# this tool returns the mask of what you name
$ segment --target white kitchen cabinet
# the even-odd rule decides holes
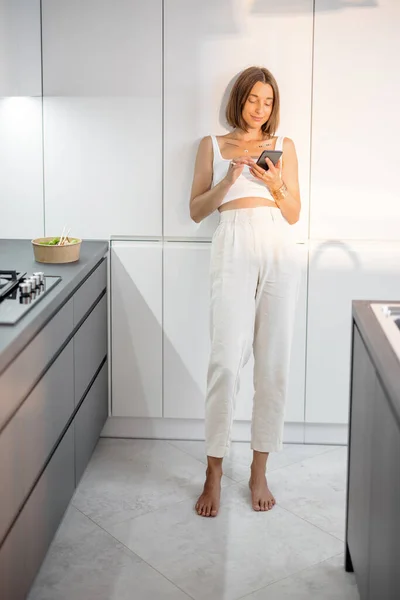
[[[209,309],[209,275],[210,243],[196,242],[188,243],[170,242],[165,244],[164,255],[164,417],[176,418],[199,419],[204,418],[204,405],[206,389],[206,379],[210,348]],[[298,245],[302,263],[302,280],[295,329],[286,420],[293,422],[302,422],[304,418],[305,339],[306,325],[306,288],[307,250],[305,245]],[[252,358],[241,373],[241,387],[237,400],[235,420],[251,420],[253,393],[252,371],[253,361]]]
[[[151,122],[143,118],[143,100],[135,98],[44,98],[44,122],[45,132],[44,143],[46,206],[46,235],[54,235],[61,232],[65,223],[69,225],[74,236],[85,238],[108,238],[112,236],[157,236],[161,234],[161,169],[153,167],[152,161],[161,164],[161,117],[159,100],[148,101],[144,113],[151,112],[155,120]]]
[[[95,0],[64,2],[60,0],[43,0],[44,151],[46,204],[46,233],[52,235],[62,230],[66,222],[72,229],[73,235],[88,238],[107,238],[113,236],[136,237],[159,237],[162,232],[162,1],[121,0],[115,4],[109,0],[100,3]]]
[[[1,208],[0,229],[0,238],[31,238],[43,236],[44,231],[43,206],[43,168],[42,145],[42,98],[24,97],[11,97],[9,98],[0,98],[0,204]]]
[[[111,249],[111,307],[112,329],[111,343],[112,353],[112,394],[111,398],[112,416],[123,417],[162,417],[162,242],[113,242]]]
[[[224,108],[235,76],[247,66],[262,65],[270,69],[277,79],[281,94],[281,123],[278,134],[294,139],[299,159],[299,172],[303,206],[301,221],[295,226],[297,238],[302,241],[308,234],[309,161],[310,147],[313,0],[303,1],[299,10],[282,11],[278,2],[265,8],[261,2],[217,2],[210,0],[194,3],[183,0],[164,0],[164,59],[165,69],[164,132],[164,234],[168,236],[203,238],[210,238],[218,219],[215,213],[198,225],[190,220],[189,202],[195,157],[200,139],[210,134],[223,134],[229,130],[224,118]]]
[[[41,96],[42,92],[41,69],[41,27],[40,0],[1,0],[0,5],[0,97],[31,96]],[[0,129],[0,138],[3,133]]]
[[[204,405],[207,370],[210,346],[209,307],[209,283],[210,243],[192,243],[166,242],[164,250],[164,416],[178,418],[204,418]]]
[[[400,244],[372,242],[343,242],[328,241],[311,243],[310,249],[307,350],[306,422],[315,423],[348,424],[348,414],[351,344],[352,300],[398,300],[400,296]]]
[[[399,240],[400,208],[396,161],[400,131],[398,112],[400,100],[400,79],[398,73],[400,5],[399,0],[381,0],[377,2],[355,2],[343,3],[340,9],[336,0],[316,0],[312,122],[312,146],[310,220],[310,237],[314,239],[344,239]]]
[[[148,0],[144,2],[137,0],[104,0],[100,2],[96,0],[71,0],[67,3],[63,0],[42,0],[43,58],[43,76],[44,96],[60,97],[134,97],[143,99],[142,111],[146,108],[146,100],[152,97],[159,100],[161,90],[162,18],[162,0]],[[147,113],[142,113],[139,118],[146,119]]]

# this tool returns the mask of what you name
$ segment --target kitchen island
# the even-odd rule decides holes
[[[29,274],[40,271],[46,276],[56,276],[62,278],[14,324],[0,324],[0,599],[22,600],[28,593],[64,513],[94,449],[108,414],[107,310],[107,265],[109,244],[105,241],[82,242],[80,261],[67,264],[44,264],[35,262],[30,240],[0,240],[0,270],[12,270]],[[1,302],[15,301],[7,298]]]
[[[352,366],[349,423],[348,470],[345,558],[346,571],[354,571],[361,600],[398,600],[400,596],[400,329],[396,321],[400,316],[400,302],[379,302],[353,301]]]

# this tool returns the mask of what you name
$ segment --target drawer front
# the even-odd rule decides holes
[[[0,549],[0,599],[25,600],[26,596],[41,565],[50,544],[71,498],[74,492],[74,443],[73,428],[70,427],[62,440],[45,471],[37,484],[9,535]]]
[[[96,379],[90,389],[78,411],[74,420],[75,426],[75,467],[76,487],[84,472],[99,438],[101,432],[108,416],[108,366],[106,361],[102,367]]]
[[[32,341],[19,355],[0,377],[0,395],[1,399],[0,406],[0,432],[5,423],[16,410],[30,391],[53,357],[73,330],[73,304],[71,298]]]
[[[92,311],[74,336],[75,387],[75,406],[79,403],[96,372],[107,353],[107,297],[105,294]]]
[[[104,259],[96,269],[86,280],[75,293],[73,299],[74,326],[76,326],[84,316],[105,288],[107,284],[107,261]]]
[[[9,526],[23,504],[36,479],[74,410],[74,383],[73,344],[72,339],[30,394],[4,429],[0,435],[0,543]]]

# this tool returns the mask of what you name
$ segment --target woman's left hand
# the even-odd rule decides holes
[[[257,165],[253,159],[249,158],[249,170],[252,175],[257,179],[261,181],[266,184],[270,191],[278,190],[282,185],[282,181],[280,177],[281,159],[277,162],[275,167],[273,163],[267,156],[266,161],[269,167],[269,171],[266,171],[261,167]]]

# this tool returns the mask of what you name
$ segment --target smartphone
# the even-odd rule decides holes
[[[275,166],[277,162],[278,162],[283,153],[282,151],[270,150],[266,150],[262,152],[257,161],[256,164],[261,167],[268,172],[269,168],[269,167],[265,160],[267,156],[271,160]]]

